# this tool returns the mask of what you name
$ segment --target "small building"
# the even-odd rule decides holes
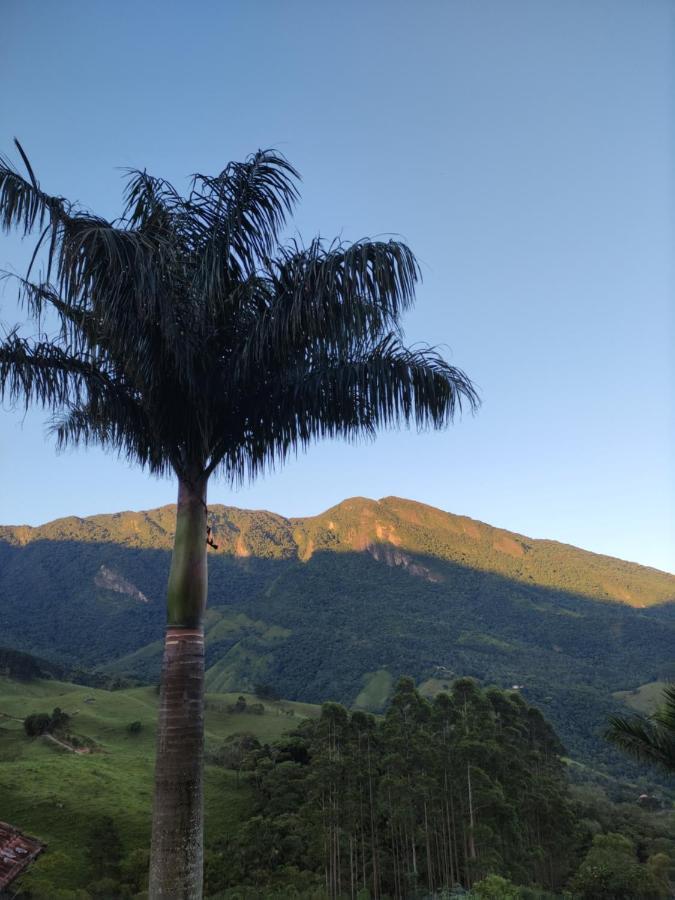
[[[4,890],[13,880],[23,873],[30,864],[44,850],[44,845],[33,838],[25,836],[17,829],[9,824],[0,821],[0,891]]]

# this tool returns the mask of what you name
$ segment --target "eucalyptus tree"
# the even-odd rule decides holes
[[[167,181],[139,170],[128,171],[122,215],[111,222],[41,188],[19,143],[25,174],[4,157],[0,162],[0,221],[5,229],[37,237],[29,273],[18,281],[19,298],[38,325],[32,338],[13,327],[0,342],[0,392],[12,401],[40,404],[54,411],[53,427],[58,445],[98,444],[158,475],[175,475],[178,485],[175,541],[168,583],[167,621],[158,730],[149,896],[199,898],[202,889],[203,623],[207,590],[207,483],[214,474],[235,485],[273,467],[318,438],[372,436],[379,427],[400,424],[439,428],[447,425],[464,402],[474,409],[479,401],[470,380],[432,348],[405,346],[400,327],[401,314],[412,304],[420,270],[409,247],[395,240],[342,243],[282,241],[282,229],[297,200],[298,173],[277,151],[260,151],[214,176],[195,174],[184,197]],[[48,312],[55,323],[50,334],[40,332]]]
[[[675,684],[665,687],[663,694],[663,702],[650,716],[612,717],[606,733],[607,739],[621,749],[638,760],[656,765],[668,772],[675,772]]]

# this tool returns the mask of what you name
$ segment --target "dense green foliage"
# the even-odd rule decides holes
[[[44,734],[52,734],[60,732],[67,728],[70,722],[70,716],[59,707],[55,707],[51,714],[41,713],[32,713],[24,718],[23,724],[25,733],[30,737],[40,736]]]
[[[0,646],[0,675],[18,680],[28,680],[39,678],[58,677],[66,674],[65,668],[38,658],[31,654],[21,652]]]
[[[660,854],[649,858],[646,865],[641,865],[636,859],[634,846],[630,840],[620,833],[597,834],[584,860],[572,883],[573,890],[585,900],[656,900],[670,896],[668,874],[669,858]]]
[[[309,870],[330,897],[365,895],[401,898],[425,896],[458,883],[468,887],[490,874],[503,874],[520,884],[537,883],[554,889],[563,885],[574,858],[574,824],[558,739],[539,713],[514,694],[491,689],[482,692],[471,679],[456,680],[449,694],[440,694],[431,702],[419,695],[410,679],[401,679],[383,720],[358,711],[351,713],[338,704],[324,704],[320,719],[302,724],[288,739],[270,747],[253,748],[243,764],[255,789],[255,814],[241,828],[235,840],[223,847],[219,868],[214,858],[209,868],[210,890],[244,884],[261,889]]]

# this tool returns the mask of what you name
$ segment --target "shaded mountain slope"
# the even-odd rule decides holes
[[[534,540],[407,500],[352,498],[316,517],[288,519],[272,513],[215,506],[209,509],[219,551],[210,553],[209,611],[207,617],[207,682],[212,690],[247,689],[257,682],[272,682],[282,696],[316,702],[330,698],[379,707],[395,678],[403,672],[431,685],[465,673],[507,687],[518,685],[529,701],[541,705],[575,754],[615,766],[617,757],[599,739],[608,713],[618,707],[611,693],[675,675],[675,576],[553,542]],[[164,595],[173,535],[174,507],[151,511],[59,520],[38,528],[0,527],[0,628],[4,644],[70,665],[96,666],[103,672],[155,679],[158,671],[164,615]]]
[[[595,599],[622,602],[638,608],[675,600],[675,575],[552,541],[533,539],[406,499],[390,497],[377,501],[361,498],[349,499],[315,517],[288,519],[274,513],[214,505],[209,511],[219,544],[217,554],[242,558],[285,559],[296,558],[307,562],[316,551],[366,551],[390,565],[406,567],[408,553],[434,557],[539,585],[572,591]],[[25,546],[40,541],[73,541],[98,544],[113,543],[130,548],[171,550],[175,523],[175,507],[171,505],[145,512],[126,512],[82,518],[68,517],[40,526],[0,526],[0,541],[15,546]],[[432,569],[425,576],[434,578]]]

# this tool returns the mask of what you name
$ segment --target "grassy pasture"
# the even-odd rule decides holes
[[[91,879],[85,846],[93,820],[107,815],[114,820],[125,852],[149,845],[156,715],[158,699],[154,687],[143,687],[112,692],[56,681],[17,682],[1,677],[0,682],[0,798],[0,818],[48,844],[48,851],[34,864],[33,875],[49,871],[58,853],[58,885],[64,888],[82,887]],[[265,702],[265,714],[231,713],[226,709],[240,694],[207,694],[206,725],[206,750],[217,748],[230,734],[247,731],[264,743],[278,738],[306,716],[318,713],[318,707],[285,701]],[[208,764],[206,771],[205,819],[206,841],[225,838],[249,808],[248,787],[232,773]],[[57,706],[72,716],[70,732],[94,741],[100,749],[90,754],[73,754],[41,738],[27,738],[21,720],[30,713],[49,712]],[[141,722],[141,732],[131,735],[126,728],[133,722]],[[254,696],[244,694],[248,703],[259,702]]]
[[[385,669],[380,669],[374,672],[366,673],[363,677],[363,687],[356,699],[354,705],[355,709],[362,709],[370,711],[380,711],[384,707],[389,696],[393,685],[393,677],[391,673]]]
[[[654,712],[658,706],[663,703],[663,690],[668,684],[662,681],[654,681],[642,685],[631,691],[623,691],[614,693],[614,697],[622,701],[633,710],[641,714],[650,714]]]

